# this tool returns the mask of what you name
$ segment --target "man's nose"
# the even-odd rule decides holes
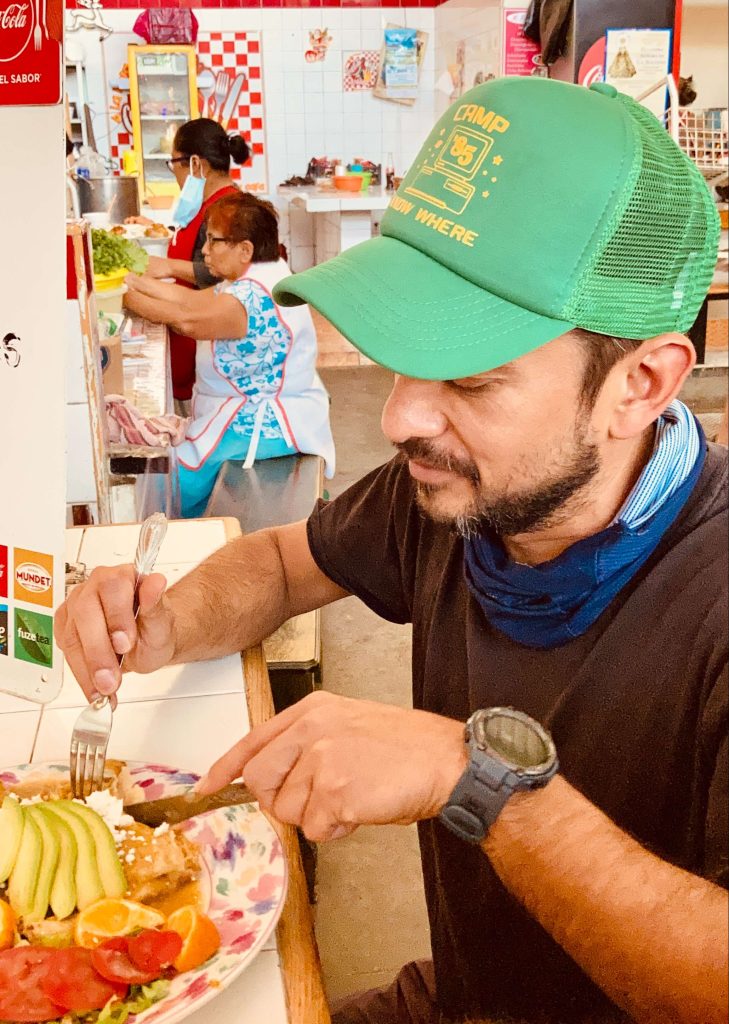
[[[413,437],[426,438],[433,438],[441,436],[447,428],[447,420],[440,406],[440,399],[443,386],[441,382],[427,381],[400,376],[396,376],[392,391],[383,409],[381,424],[383,432],[387,438],[395,444],[402,443]]]

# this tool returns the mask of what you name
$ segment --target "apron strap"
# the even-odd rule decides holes
[[[254,426],[243,468],[247,470],[253,468],[260,440],[266,410],[270,407],[281,430],[285,441],[289,447],[294,447],[288,427],[285,420],[275,402],[267,398],[261,401],[257,408],[254,420]]]

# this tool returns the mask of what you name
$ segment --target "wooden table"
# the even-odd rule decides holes
[[[201,772],[251,727],[270,718],[273,708],[265,661],[260,647],[235,655],[215,661],[168,667],[144,677],[128,673],[121,688],[108,755],[129,760],[154,760]],[[289,864],[289,891],[277,931],[247,970],[213,1001],[189,1017],[191,1024],[330,1024],[297,840],[294,829],[276,824]],[[42,708],[0,693],[3,759],[8,764],[67,759],[71,728],[85,699],[69,671],[57,700]],[[173,583],[240,530],[235,520],[172,521],[160,553],[157,566]],[[93,566],[122,564],[132,560],[139,528],[134,524],[74,528],[67,533],[66,560]]]

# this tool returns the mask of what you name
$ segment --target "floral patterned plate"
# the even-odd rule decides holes
[[[188,838],[200,847],[203,867],[201,883],[204,909],[217,926],[222,942],[218,953],[199,968],[176,977],[171,982],[169,994],[145,1012],[127,1019],[136,1024],[173,1024],[199,1009],[228,985],[251,963],[273,932],[283,907],[287,884],[287,867],[281,845],[272,827],[256,805],[249,804],[207,812],[179,826]],[[175,796],[197,781],[198,775],[161,765],[127,762],[127,781],[132,783],[131,791],[125,784],[125,804]],[[0,770],[0,783],[10,786],[35,774],[68,776],[68,765],[41,763]]]

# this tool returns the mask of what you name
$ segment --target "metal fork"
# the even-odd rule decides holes
[[[209,111],[208,116],[216,120],[220,120],[220,114],[224,102],[227,97],[230,87],[231,82],[229,73],[222,71],[217,73],[216,78],[214,95],[209,102]]]
[[[78,716],[73,729],[70,748],[70,771],[72,795],[76,799],[83,799],[102,787],[106,755],[112,724],[112,707],[108,696],[99,696]],[[153,513],[142,525],[135,555],[134,614],[135,620],[139,610],[139,590],[142,579],[152,571],[167,528],[167,520],[163,513]],[[123,664],[124,656],[119,656],[119,666]]]

